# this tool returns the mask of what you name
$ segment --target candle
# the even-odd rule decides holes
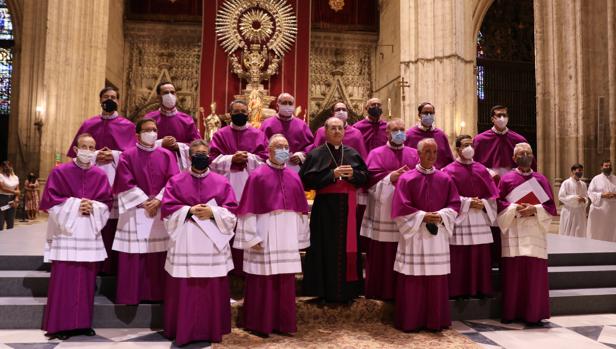
[[[388,116],[390,119],[392,115],[391,112],[391,98],[388,98]]]

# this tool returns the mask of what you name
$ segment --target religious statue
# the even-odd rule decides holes
[[[219,117],[216,113],[216,102],[210,103],[211,113],[205,118],[204,127],[205,131],[204,134],[204,138],[209,142],[212,138],[215,132],[222,127],[221,121]]]

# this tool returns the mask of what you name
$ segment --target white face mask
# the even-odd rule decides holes
[[[173,94],[169,93],[162,95],[162,103],[165,108],[171,109],[175,107],[176,105],[177,97]]]
[[[464,159],[468,160],[472,160],[474,155],[474,150],[472,146],[467,146],[461,150],[461,154]]]
[[[508,117],[497,117],[494,122],[497,127],[501,129],[505,128],[507,125],[508,121]]]
[[[86,164],[93,164],[96,158],[96,153],[93,151],[85,149],[78,149],[77,152],[77,158],[79,162]]]
[[[337,118],[345,122],[346,122],[348,118],[348,114],[347,111],[336,111],[334,115]]]
[[[148,131],[150,132],[143,132],[140,134],[140,138],[142,142],[148,145],[153,146],[158,137],[157,136],[157,132],[153,131]]]
[[[292,116],[295,108],[293,105],[279,105],[279,115],[283,117],[288,117]]]

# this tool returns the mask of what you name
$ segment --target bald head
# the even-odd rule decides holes
[[[378,120],[382,114],[382,104],[380,99],[375,97],[369,99],[366,103],[364,108],[368,115],[370,119],[374,121]]]
[[[406,140],[405,127],[404,123],[401,119],[397,118],[390,120],[387,124],[387,138],[389,142],[396,146],[402,146]]]
[[[289,145],[287,139],[281,134],[275,134],[270,137],[268,148],[269,154],[269,161],[279,165],[283,165],[288,160],[289,156]]]
[[[327,142],[333,145],[338,145],[342,144],[342,142],[344,135],[344,122],[340,119],[336,117],[331,117],[326,120],[324,125],[325,133]]]

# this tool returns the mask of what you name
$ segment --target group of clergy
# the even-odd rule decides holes
[[[522,136],[507,128],[509,115],[504,105],[492,108],[493,128],[473,137],[464,134],[456,138],[454,154],[445,133],[435,126],[436,107],[428,102],[418,105],[417,124],[407,131],[401,119],[382,120],[381,101],[374,97],[365,103],[365,119],[350,126],[347,122],[349,111],[344,103],[333,104],[332,115],[314,136],[304,121],[294,116],[295,100],[285,92],[277,98],[277,114],[263,121],[259,129],[250,126],[247,102],[236,100],[230,106],[231,123],[217,131],[209,144],[201,139],[192,117],[177,110],[174,84],[165,81],[156,87],[161,108],[146,115],[135,124],[117,114],[119,95],[117,89],[108,86],[99,93],[102,113],[83,122],[67,155],[74,160],[57,167],[50,173],[40,206],[50,214],[44,260],[51,262],[51,277],[42,328],[52,337],[63,339],[76,334],[94,335],[91,326],[96,273],[117,274],[116,304],[136,305],[142,302],[164,302],[164,334],[181,345],[196,341],[219,341],[232,329],[228,272],[245,277],[243,328],[258,334],[295,333],[295,274],[303,272],[299,250],[305,250],[303,293],[321,302],[349,303],[364,289],[367,298],[395,301],[395,327],[403,331],[440,330],[451,326],[449,298],[490,296],[492,292],[491,260],[500,259],[503,296],[503,322],[519,320],[538,325],[549,316],[546,234],[556,208],[549,181],[535,170],[533,151]],[[317,192],[310,210],[304,192],[310,190]],[[365,281],[360,254],[365,247]]]

